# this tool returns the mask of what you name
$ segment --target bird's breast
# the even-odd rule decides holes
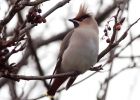
[[[73,71],[78,71],[82,73],[83,73],[87,70],[93,65],[96,63],[98,54],[98,44],[97,44],[98,42],[92,38],[88,38],[85,36],[78,36],[78,34],[74,35],[71,39],[71,43],[70,41],[68,48],[65,51],[63,55],[62,60],[61,67],[63,71],[64,69],[64,72]]]

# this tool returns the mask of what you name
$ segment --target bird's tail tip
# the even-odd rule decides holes
[[[45,96],[49,98],[51,99],[49,100],[54,100],[54,95],[49,95],[47,91],[45,95]]]

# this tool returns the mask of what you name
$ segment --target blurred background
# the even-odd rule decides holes
[[[118,22],[125,18],[125,19],[120,28],[120,30],[117,30],[115,40],[116,42],[123,35],[133,22],[134,23],[139,17],[140,19],[139,4],[140,4],[139,0],[69,0],[69,3],[65,2],[66,0],[4,0],[0,0],[0,20],[4,20],[6,23],[0,23],[0,44],[0,48],[1,52],[7,51],[7,53],[0,55],[0,95],[0,100],[50,100],[50,98],[41,96],[45,94],[49,86],[49,79],[45,80],[22,80],[22,79],[18,82],[14,79],[13,79],[4,75],[8,69],[8,73],[11,73],[28,76],[43,76],[52,75],[55,65],[57,61],[57,56],[59,52],[61,41],[68,32],[73,28],[73,24],[67,20],[75,17],[79,9],[81,4],[86,4],[89,12],[93,13],[98,23],[100,32],[99,37],[100,37],[99,44],[100,49],[99,54],[109,46],[106,40],[112,36],[113,32],[113,27],[115,23],[114,16],[118,17],[117,18]],[[99,60],[95,66],[102,65],[103,69],[97,72],[93,71],[88,71],[77,78],[74,85],[67,91],[61,89],[65,87],[65,85],[60,88],[60,91],[56,95],[55,100],[77,100],[75,99],[84,100],[140,100],[140,76],[140,27],[140,22],[136,22],[133,26],[127,33],[127,35],[116,47],[112,49]],[[39,15],[42,22],[36,22],[32,23],[27,16],[34,10],[31,9],[39,9],[42,11],[37,13]],[[14,43],[9,43],[9,45],[3,46],[5,42],[1,42],[5,40],[8,45],[8,41],[14,39]],[[52,9],[60,5],[56,5],[61,2],[62,7],[56,9]],[[116,16],[117,13],[119,8],[120,6],[120,10],[118,16]],[[1,60],[4,56],[8,58],[5,60]],[[10,16],[8,21],[6,22],[4,19],[9,18],[7,16]],[[105,29],[108,35],[105,37]],[[34,2],[39,2],[38,4],[32,3]],[[107,28],[110,26],[111,30]],[[24,7],[18,10],[22,6]]]

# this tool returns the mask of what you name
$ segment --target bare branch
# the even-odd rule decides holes
[[[35,6],[47,1],[51,1],[49,0],[38,0],[30,2],[28,1],[22,1],[21,4],[27,6]]]
[[[66,76],[74,76],[78,74],[74,72],[68,72],[66,73],[57,74],[53,75],[43,76],[26,76],[22,75],[10,74],[1,73],[0,76],[1,77],[3,77],[17,80],[18,82],[20,79],[25,80],[44,80],[54,78],[60,78]]]

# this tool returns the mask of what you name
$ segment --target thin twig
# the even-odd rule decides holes
[[[33,42],[29,33],[27,33],[28,41],[30,50],[35,59],[35,62],[37,66],[37,69],[40,75],[43,76],[44,76],[44,73],[39,61],[39,59],[36,52],[34,47]],[[49,85],[44,79],[43,82],[46,88],[48,89],[49,87]]]
[[[132,27],[133,26],[140,20],[140,18],[138,18],[135,22],[130,25],[124,33],[116,42],[111,45],[110,45],[100,53],[98,57],[98,61],[111,50],[115,47],[123,40],[125,39],[123,38],[126,38],[128,32]]]
[[[27,6],[35,6],[47,1],[51,1],[49,0],[38,0],[30,2],[28,1],[22,1],[21,4]]]
[[[24,80],[44,80],[54,78],[60,78],[66,76],[73,76],[78,75],[74,72],[68,72],[66,73],[57,74],[53,75],[43,76],[27,76],[23,75],[11,74],[6,74],[6,75],[2,73],[0,74],[1,76],[0,77],[3,77],[12,79],[21,80],[21,79]]]

